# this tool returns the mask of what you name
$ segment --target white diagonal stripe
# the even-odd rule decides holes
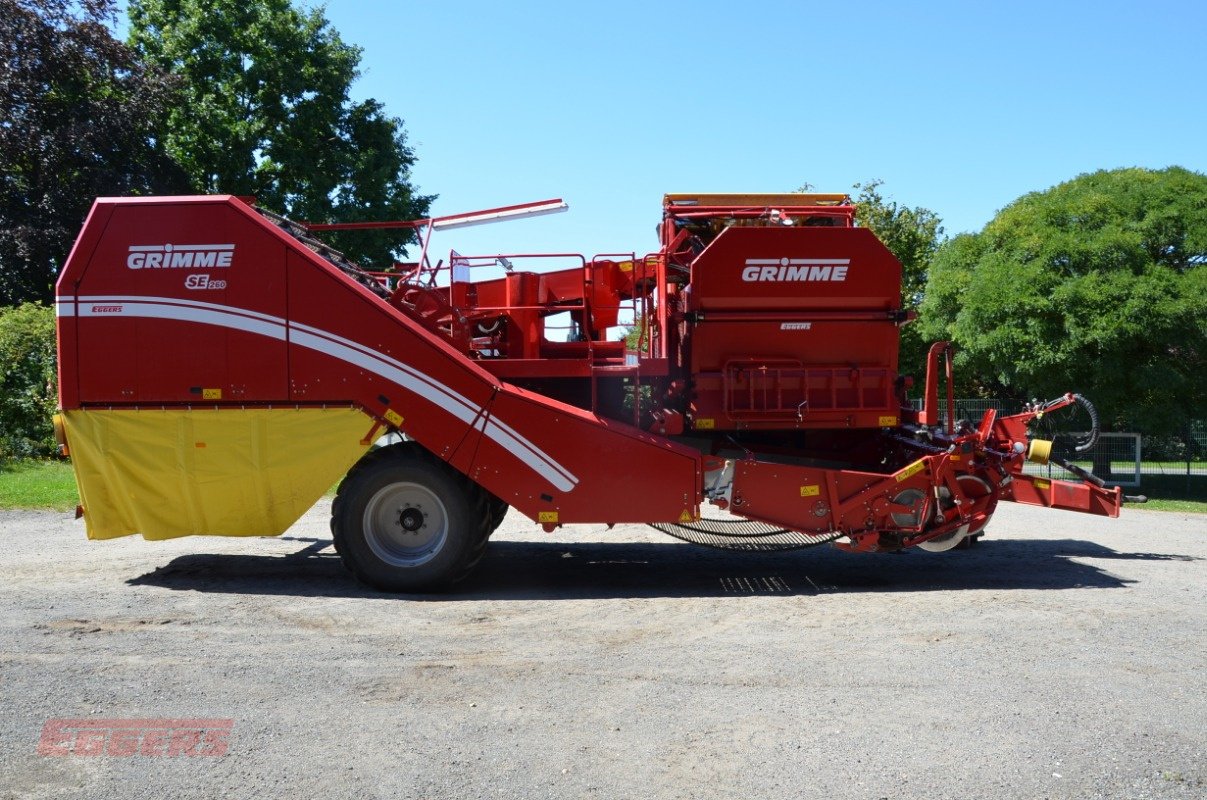
[[[562,492],[573,490],[580,480],[537,446],[501,421],[494,419],[482,420],[480,408],[459,393],[423,373],[358,343],[316,328],[258,312],[211,303],[173,298],[114,296],[88,296],[79,298],[79,316],[97,317],[130,316],[186,321],[257,333],[274,339],[285,340],[362,368],[396,384],[444,409],[461,421],[480,429],[490,438]],[[92,310],[92,304],[120,308],[95,314]],[[59,297],[56,304],[65,305],[70,298]]]

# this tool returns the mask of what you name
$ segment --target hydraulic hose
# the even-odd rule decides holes
[[[1095,407],[1088,399],[1078,393],[1072,395],[1074,401],[1085,409],[1089,416],[1091,421],[1091,428],[1089,432],[1088,437],[1084,442],[1075,447],[1075,452],[1081,453],[1089,450],[1094,447],[1099,438],[1100,427],[1099,418]]]
[[[1101,477],[1097,476],[1077,465],[1060,458],[1053,457],[1050,462],[1059,466],[1083,480],[1100,488],[1105,488],[1105,482]]]

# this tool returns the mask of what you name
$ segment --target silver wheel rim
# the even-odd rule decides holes
[[[435,493],[425,486],[415,483],[402,482],[390,484],[378,490],[367,503],[363,517],[363,528],[367,544],[375,556],[391,566],[402,567],[414,567],[430,562],[440,551],[448,540],[449,524],[447,510]]]
[[[983,529],[989,520],[985,520],[974,531],[970,531],[971,524],[964,525],[945,535],[920,543],[918,547],[929,552],[945,552],[956,547],[972,532],[977,532]],[[967,474],[957,475],[956,481],[970,483],[988,494],[992,492],[992,487],[984,480],[975,476]]]

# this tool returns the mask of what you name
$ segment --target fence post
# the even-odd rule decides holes
[[[1195,443],[1192,436],[1192,430],[1190,421],[1186,420],[1184,432],[1184,439],[1186,458],[1186,496],[1190,498],[1191,486],[1191,468],[1194,446]]]

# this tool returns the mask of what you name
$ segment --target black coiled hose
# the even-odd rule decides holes
[[[1100,428],[1099,418],[1095,407],[1088,399],[1079,394],[1073,394],[1072,397],[1075,402],[1083,407],[1089,415],[1091,423],[1091,427],[1086,440],[1075,447],[1075,452],[1081,453],[1089,450],[1094,447],[1099,438]]]
[[[1069,395],[1076,405],[1080,405],[1086,412],[1090,419],[1090,429],[1085,439],[1077,442],[1073,452],[1082,453],[1092,449],[1099,440],[1100,426],[1097,410],[1089,400],[1080,394]],[[1064,398],[1059,398],[1042,404],[1039,409],[1045,411],[1058,405],[1063,402]],[[1050,438],[1056,438],[1053,434]]]

